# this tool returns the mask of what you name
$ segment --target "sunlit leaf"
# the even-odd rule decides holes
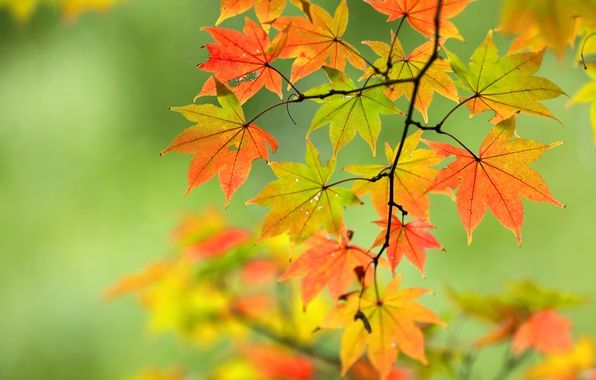
[[[366,64],[353,46],[341,39],[346,30],[349,14],[346,0],[341,0],[333,17],[323,8],[314,4],[310,6],[310,18],[301,16],[297,17],[282,16],[274,23],[274,27],[282,30],[287,28],[288,32],[287,42],[280,56],[284,58],[295,58],[292,67],[291,81],[295,82],[311,74],[322,67],[327,66],[340,71],[344,71],[347,60],[353,66],[363,70]]]
[[[246,180],[250,172],[252,161],[258,158],[268,160],[269,156],[268,148],[275,152],[278,146],[276,140],[266,132],[253,124],[246,125],[244,113],[235,95],[222,84],[217,82],[217,91],[220,107],[209,104],[198,105],[194,104],[182,107],[176,107],[171,109],[180,113],[188,120],[197,124],[182,132],[161,154],[172,152],[184,153],[193,155],[188,175],[188,188],[187,193],[197,186],[207,181],[218,174],[221,187],[224,192],[227,204],[233,194]]]
[[[435,33],[435,25],[434,21],[437,11],[437,6],[438,2],[435,0],[364,0],[378,11],[389,16],[387,21],[392,21],[405,16],[411,26],[427,37],[432,37]],[[462,38],[454,24],[448,19],[458,15],[468,4],[471,0],[444,0],[442,3],[440,22],[440,36],[444,38],[452,37],[462,39]]]
[[[401,206],[412,216],[425,220],[429,220],[429,198],[426,191],[436,178],[437,170],[432,168],[442,160],[441,156],[432,150],[419,148],[422,131],[418,131],[407,137],[394,175],[394,197]],[[365,181],[357,181],[353,188],[357,195],[371,194],[374,206],[381,217],[386,218],[388,213],[389,187],[389,181],[387,177],[382,177],[377,182]],[[372,178],[382,173],[388,174],[398,149],[392,149],[387,143],[385,148],[387,164],[355,165],[349,165],[344,169],[351,173],[366,178]]]
[[[321,106],[314,115],[308,134],[330,123],[329,134],[333,149],[333,154],[335,158],[341,149],[351,142],[357,132],[370,146],[374,155],[376,151],[377,139],[381,130],[381,124],[380,115],[398,114],[398,110],[395,106],[382,92],[381,88],[377,88],[346,95],[334,95],[326,98]],[[351,79],[343,73],[328,67],[324,67],[332,83],[308,91],[306,94],[320,94],[330,90],[349,91],[357,88]]]
[[[266,186],[259,195],[246,203],[272,207],[263,223],[261,237],[274,236],[286,232],[296,240],[303,240],[310,236],[321,227],[339,237],[343,223],[343,207],[351,205],[360,204],[360,201],[351,191],[338,186],[331,186],[329,181],[335,168],[335,161],[331,159],[325,167],[321,165],[318,152],[312,144],[308,141],[306,152],[306,164],[296,163],[270,163],[271,167],[278,179]]]
[[[380,299],[377,299],[373,288],[369,288],[360,300],[357,294],[349,297],[346,304],[340,306],[328,316],[321,326],[325,328],[336,328],[345,327],[342,339],[340,353],[343,375],[359,359],[366,349],[368,357],[375,368],[379,371],[381,379],[385,379],[391,371],[399,353],[403,353],[410,357],[423,363],[427,363],[424,351],[424,337],[421,329],[417,323],[423,323],[444,325],[443,321],[429,310],[417,303],[416,300],[429,291],[422,289],[400,289],[401,276],[396,276],[386,288]],[[358,319],[354,317],[360,309],[363,316]],[[366,319],[366,325],[362,319]]]
[[[209,60],[198,67],[202,70],[213,73],[215,78],[224,83],[231,89],[242,103],[254,96],[263,86],[282,98],[282,77],[276,69],[272,68],[271,63],[275,61],[286,43],[287,35],[286,31],[281,31],[271,43],[265,31],[257,24],[247,18],[245,24],[243,33],[231,29],[219,28],[204,28],[215,39],[216,43],[206,44],[209,54]],[[216,94],[216,84],[214,78],[210,78],[204,85],[198,96],[212,95]]]
[[[545,144],[530,140],[514,137],[515,119],[511,118],[502,122],[493,128],[484,140],[476,157],[465,149],[452,146],[445,143],[427,142],[436,153],[444,157],[455,156],[455,161],[439,172],[435,181],[429,189],[435,191],[457,190],[457,208],[467,233],[468,245],[472,240],[472,233],[483,218],[488,207],[502,224],[513,232],[520,244],[524,213],[521,198],[526,198],[534,201],[550,203],[560,207],[564,206],[552,196],[541,176],[528,166],[548,150],[561,144],[560,142]]]
[[[403,49],[400,42],[396,38],[392,50],[390,45],[380,41],[362,41],[381,57],[374,62],[375,66],[383,72],[387,69],[388,58],[391,51],[391,68],[388,73],[388,78],[392,80],[398,79],[403,80],[412,79],[418,76],[420,72],[430,59],[435,45],[430,41],[418,47],[408,54]],[[432,102],[434,91],[452,100],[458,102],[457,88],[448,73],[452,71],[449,62],[439,57],[430,65],[425,74],[421,79],[415,103],[416,108],[422,113],[424,120],[428,120],[427,112]],[[407,83],[398,83],[387,88],[386,93],[389,98],[394,101],[405,95],[409,101],[413,91],[413,82]],[[372,75],[370,68],[364,76]]]
[[[549,80],[534,75],[541,65],[545,51],[513,54],[499,57],[497,48],[493,40],[492,30],[473,54],[467,68],[455,54],[448,54],[454,71],[460,79],[462,88],[471,93],[471,99],[466,103],[473,116],[486,111],[493,111],[496,115],[490,120],[494,125],[521,112],[538,116],[554,118],[549,110],[540,101],[555,98],[564,94],[560,88]]]

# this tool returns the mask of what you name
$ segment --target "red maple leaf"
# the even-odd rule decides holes
[[[412,263],[418,268],[423,275],[427,249],[443,249],[439,242],[427,231],[435,227],[420,220],[403,224],[401,220],[393,215],[391,225],[389,245],[387,252],[390,264],[394,271],[404,255]],[[387,221],[379,221],[375,223],[386,228],[378,236],[374,245],[380,245],[385,242]]]
[[[387,21],[392,21],[402,17],[406,17],[410,25],[424,35],[428,37],[434,36],[435,32],[435,25],[434,21],[437,10],[438,0],[364,0],[378,11],[389,16]],[[447,19],[457,15],[466,7],[470,0],[444,0],[441,10],[440,19],[440,37],[445,38],[452,37],[462,39],[455,25]]]
[[[212,27],[203,29],[210,33],[216,42],[206,45],[210,57],[208,61],[197,66],[202,70],[214,73],[214,77],[220,81],[227,84],[236,95],[242,104],[254,95],[264,86],[282,98],[282,78],[280,73],[270,65],[279,55],[286,42],[287,35],[285,31],[280,32],[271,43],[268,36],[260,26],[247,17],[243,33],[229,29]],[[215,94],[216,90],[214,78],[212,77],[204,85],[198,96],[211,95]]]
[[[363,274],[371,262],[371,256],[363,249],[351,244],[345,230],[340,241],[331,238],[324,231],[320,231],[305,242],[309,249],[294,261],[280,279],[282,281],[293,278],[303,278],[301,289],[303,302],[305,307],[326,285],[332,297],[336,299],[347,292],[357,278],[355,270],[360,267]]]
[[[565,351],[571,349],[572,345],[572,341],[570,331],[570,322],[567,318],[557,314],[555,310],[551,309],[535,312],[525,323],[523,323],[519,328],[513,337],[512,346],[513,351],[518,354],[530,348],[531,348],[543,353],[555,353]]]

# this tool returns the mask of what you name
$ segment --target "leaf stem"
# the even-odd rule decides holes
[[[396,42],[402,26],[406,18],[402,16],[399,23],[395,33],[392,39],[390,47],[386,65],[386,69],[384,73],[383,74],[387,79],[388,77],[389,72],[393,66],[392,58],[393,52],[395,45]]]
[[[454,107],[442,118],[440,122],[436,124],[436,127],[440,129],[447,120],[455,111],[468,102],[478,97],[478,93],[473,95],[461,101]]]
[[[303,93],[296,87],[294,83],[293,84],[289,78],[281,71],[275,67],[268,64],[264,66],[268,67],[277,73],[296,93],[297,96],[299,97],[303,95]]]
[[[363,60],[366,64],[372,68],[376,75],[377,74],[382,74],[382,71],[359,52],[350,45],[346,43],[342,40],[339,40],[339,43],[350,50],[356,55]]]
[[[365,181],[373,183],[377,182],[390,174],[382,172],[377,175],[373,177],[369,178],[365,177],[353,177],[337,181],[330,184],[325,185],[326,188],[328,188],[336,186],[347,182],[356,181]]]

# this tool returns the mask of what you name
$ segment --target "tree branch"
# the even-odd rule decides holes
[[[437,8],[434,20],[434,27],[435,29],[433,51],[428,60],[413,80],[413,89],[410,97],[411,101],[407,112],[402,135],[389,175],[389,185],[388,216],[386,233],[384,243],[374,261],[374,277],[376,278],[379,259],[385,250],[389,247],[390,243],[391,231],[394,208],[396,208],[402,212],[402,216],[405,216],[407,212],[396,202],[394,194],[395,184],[395,173],[403,150],[410,126],[416,124],[413,117],[416,101],[420,87],[421,80],[424,76],[430,67],[438,57],[438,53],[440,42],[440,18],[443,5],[443,0],[437,0]],[[377,300],[380,302],[378,286],[376,281],[374,283]]]

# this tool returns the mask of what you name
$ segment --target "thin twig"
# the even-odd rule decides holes
[[[386,65],[386,69],[384,73],[384,75],[387,79],[389,72],[393,66],[392,56],[396,41],[398,40],[398,36],[400,32],[402,26],[406,18],[407,17],[402,17],[399,23],[396,31],[392,39],[389,51]]]

